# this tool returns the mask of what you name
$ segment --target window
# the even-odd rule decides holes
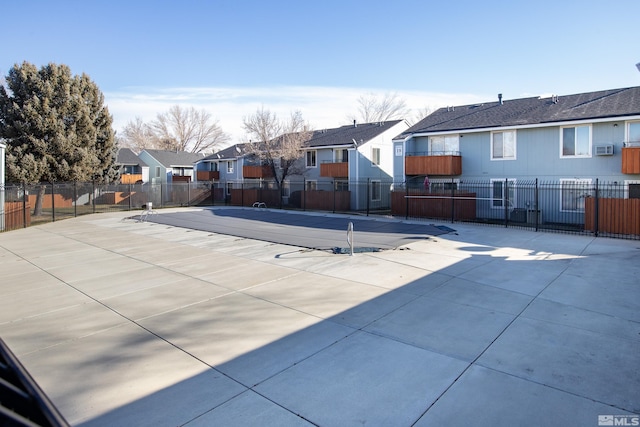
[[[395,156],[401,157],[402,155],[403,157],[403,147],[401,145],[397,145],[395,148]]]
[[[317,181],[306,181],[306,190],[308,191],[312,191],[317,189]]]
[[[334,162],[337,163],[343,163],[348,162],[348,151],[347,149],[343,149],[341,150],[335,150],[334,153]]]
[[[625,198],[634,199],[640,199],[640,181],[632,180],[627,180],[625,181],[626,189],[625,194]]]
[[[496,132],[492,133],[491,148],[491,160],[514,160],[516,157],[516,131],[503,131],[501,132]]]
[[[231,194],[231,190],[233,189],[233,183],[229,183],[229,181],[226,185],[226,194],[229,195]]]
[[[158,178],[161,176],[161,168],[158,166],[157,165],[155,170],[156,172],[155,176]]]
[[[435,136],[429,138],[429,155],[457,155],[459,152],[459,139],[458,135],[450,136]]]
[[[334,187],[335,191],[349,191],[349,185],[348,181],[337,180],[336,182],[335,180]]]
[[[290,182],[288,181],[284,181],[282,184],[282,196],[285,197],[290,197],[290,187],[291,189]]]
[[[372,165],[380,165],[380,148],[372,148]]]
[[[381,199],[381,181],[372,180],[371,183],[371,201],[380,201]]]
[[[591,128],[587,125],[582,126],[568,127],[561,128],[561,157],[591,157]]]
[[[227,164],[227,173],[233,173],[234,170],[233,165],[233,161],[228,161]]]
[[[445,192],[449,193],[458,189],[459,180],[430,180],[430,191],[433,193],[438,192],[440,193]]]
[[[590,190],[591,180],[565,179],[560,179],[561,189],[561,211],[574,211],[583,212],[585,205],[585,198],[590,196]]]
[[[640,145],[640,122],[630,122],[627,126],[627,136],[626,140],[629,144],[634,145]]]
[[[497,180],[492,178],[491,183],[491,204],[492,208],[502,208],[506,207],[511,208],[516,207],[515,179],[509,179],[507,180],[503,179]],[[508,184],[508,191],[505,191],[505,184]]]
[[[316,158],[316,151],[314,150],[312,151],[307,151],[306,154],[306,167],[308,168],[312,168],[317,167]]]

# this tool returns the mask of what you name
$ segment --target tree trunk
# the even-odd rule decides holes
[[[39,185],[34,210],[34,216],[38,216],[42,215],[42,208],[46,190],[46,185],[41,185],[40,187]]]

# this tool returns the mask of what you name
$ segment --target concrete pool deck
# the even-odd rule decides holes
[[[640,242],[442,222],[457,232],[415,240],[394,250],[346,255],[130,219],[131,212],[90,215],[0,234],[0,335],[72,425],[137,425],[324,425],[432,426],[598,425],[598,416],[639,414],[640,406]],[[189,209],[160,210],[185,213]]]

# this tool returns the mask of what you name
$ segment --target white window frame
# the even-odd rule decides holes
[[[234,172],[234,170],[233,161],[227,161],[227,173],[230,174]]]
[[[560,212],[575,212],[580,213],[585,211],[585,198],[591,196],[590,191],[591,191],[592,181],[591,179],[582,179],[570,178],[568,179],[560,179]],[[574,192],[575,208],[565,206],[565,193],[568,191]],[[565,189],[563,185],[571,182],[574,188]],[[581,188],[583,186],[586,188]]]
[[[344,163],[348,162],[348,150],[346,149],[335,149],[333,153],[334,161],[334,163]]]
[[[305,183],[305,190],[308,191],[313,191],[317,190],[317,180],[307,180]]]
[[[305,154],[305,164],[307,168],[317,168],[317,150],[307,150]],[[311,165],[309,161],[309,160],[313,160]],[[310,156],[312,156],[312,159],[310,159]]]
[[[231,190],[232,190],[234,186],[232,182],[227,182],[225,187],[226,189],[226,195],[231,195]]]
[[[460,179],[454,179],[453,181],[450,179],[429,179],[430,188],[430,192],[435,193],[451,193],[451,185],[455,186],[455,190],[458,190],[460,187]],[[447,186],[450,188],[443,188]]]
[[[516,160],[517,140],[517,132],[514,130],[506,130],[504,131],[495,131],[491,133],[491,134],[490,160],[495,161]],[[502,156],[497,158],[494,154],[494,147],[496,135],[502,135]],[[506,134],[514,136],[508,141],[512,141],[512,152],[509,156],[509,150],[507,150],[507,143],[505,143],[506,138],[505,137]]]
[[[630,193],[629,186],[632,185],[640,185],[640,180],[625,180],[624,183],[624,197],[625,199],[629,199],[630,197]]]
[[[592,126],[589,124],[586,125],[580,125],[564,126],[560,127],[560,158],[568,159],[569,158],[592,158]],[[577,151],[578,141],[578,128],[586,128],[588,131],[588,146],[585,154],[580,154],[564,155],[564,129],[574,128],[574,151]]]
[[[371,150],[371,165],[375,167],[379,167],[381,160],[381,149],[378,147],[372,147]]]
[[[371,185],[370,200],[373,201],[381,201],[382,197],[381,196],[382,193],[381,182],[380,180],[372,180],[370,181]],[[376,191],[373,189],[377,188],[377,198],[376,195]]]
[[[334,191],[349,191],[349,181],[347,180],[335,180],[334,183]]]
[[[430,136],[428,144],[429,155],[433,156],[436,155],[455,155],[459,153],[459,134],[453,135],[442,135]]]
[[[631,126],[636,126],[640,127],[640,121],[630,121],[626,123],[625,130],[626,134],[625,135],[625,141],[627,145],[636,146],[640,146],[640,139],[631,141]]]
[[[516,197],[517,197],[516,186],[516,179],[512,178],[507,179],[490,179],[491,186],[490,191],[491,192],[490,199],[491,209],[500,209],[504,210],[505,206],[505,201],[506,199],[505,194],[504,183],[506,182],[508,187],[509,193],[509,204],[508,208],[511,209],[515,208],[517,206],[517,202]],[[494,183],[501,183],[501,191],[502,193],[500,197],[494,195]]]

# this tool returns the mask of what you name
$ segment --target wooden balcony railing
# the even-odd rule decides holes
[[[640,146],[632,146],[628,147],[622,147],[622,174],[640,174]]]
[[[121,184],[134,184],[140,182],[142,182],[142,174],[124,174],[123,176],[122,174],[120,180]]]
[[[269,166],[263,165],[265,166],[243,166],[243,178],[269,178],[274,177]]]
[[[349,176],[348,166],[348,162],[344,162],[332,163],[327,162],[325,163],[321,163],[320,168],[320,177],[346,178]]]
[[[219,171],[196,171],[196,175],[197,181],[206,181],[219,180]]]
[[[418,155],[405,157],[405,174],[410,176],[415,175],[446,176],[456,176],[462,174],[462,160],[460,154],[456,155],[442,155],[420,156]]]
[[[191,182],[191,177],[187,175],[185,176],[177,175],[173,175],[172,178],[172,182],[175,183],[187,183]]]

